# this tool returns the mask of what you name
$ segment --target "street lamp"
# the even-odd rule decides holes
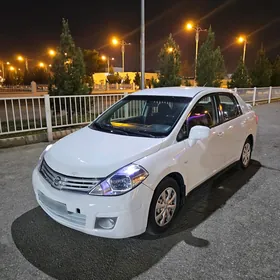
[[[15,71],[15,68],[12,66],[10,66],[9,69],[11,71]]]
[[[190,22],[186,24],[186,28],[188,31],[195,30],[196,33],[195,38],[196,43],[195,58],[195,71],[194,80],[196,84],[197,74],[197,68],[198,52],[199,40],[199,36],[200,32],[206,32],[207,30],[208,29],[203,29],[198,25],[199,24],[195,25],[194,24]]]
[[[2,61],[0,61],[2,69],[2,75],[3,77],[1,78],[5,78],[5,65],[3,64],[6,64]]]
[[[110,60],[114,61],[114,58],[109,59],[111,58],[109,56],[107,57],[104,55],[102,55],[101,58],[103,61],[107,61],[107,65],[108,71],[109,74],[110,66]]]
[[[57,54],[56,53],[53,49],[49,49],[48,54],[52,57],[53,57]]]
[[[42,62],[39,62],[38,66],[41,68],[44,68],[45,66],[46,65]]]
[[[127,45],[131,45],[131,43],[128,43],[123,40],[119,41],[116,37],[113,37],[112,40],[112,44],[116,46],[120,44],[121,45],[122,59],[122,72],[126,71],[124,70],[125,58],[125,46]]]
[[[141,35],[140,39],[141,47],[141,53],[140,57],[141,67],[141,89],[143,90],[145,87],[145,0],[141,0]]]
[[[242,43],[244,44],[243,49],[243,63],[245,64],[246,49],[247,43],[247,38],[244,36],[239,36],[237,40],[238,43],[242,44]]]
[[[27,72],[28,70],[28,61],[27,57],[24,57],[20,55],[17,57],[17,60],[21,62],[25,61],[25,65]]]
[[[171,47],[169,47],[167,50],[168,53],[171,53],[175,50]]]

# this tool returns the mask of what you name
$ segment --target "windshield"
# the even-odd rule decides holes
[[[184,97],[156,96],[129,95],[114,105],[110,108],[90,125],[90,128],[110,133],[132,136],[147,137],[166,137],[172,130],[182,114],[190,102],[192,98]]]

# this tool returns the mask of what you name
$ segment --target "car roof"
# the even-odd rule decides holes
[[[184,97],[188,97],[192,98],[199,93],[206,92],[204,93],[215,92],[231,92],[230,90],[222,88],[208,87],[160,87],[162,88],[157,88],[140,90],[136,92],[132,93],[132,95],[136,95],[163,96],[169,96]]]

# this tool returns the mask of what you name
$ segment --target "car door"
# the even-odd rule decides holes
[[[234,95],[230,93],[218,93],[217,98],[218,108],[221,121],[221,125],[220,125],[224,132],[225,149],[224,153],[225,157],[225,164],[226,166],[232,163],[237,160],[238,155],[240,156],[242,148],[244,144],[244,131],[242,128],[242,112],[238,103]]]
[[[189,191],[197,186],[212,176],[218,168],[219,169],[224,163],[224,155],[221,149],[223,145],[223,135],[221,130],[219,127],[219,117],[215,97],[215,93],[202,98],[195,104],[187,118],[179,134],[186,136],[184,137],[180,136],[179,138],[183,139],[185,146],[184,160],[185,164],[184,173],[184,177],[187,183],[187,187]],[[190,145],[188,139],[188,135],[191,129],[194,125],[202,125],[210,128],[210,134],[208,138],[197,141],[194,145]]]

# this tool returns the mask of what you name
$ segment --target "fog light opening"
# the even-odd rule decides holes
[[[116,223],[117,218],[115,217],[109,217],[107,218],[96,218],[95,227],[95,228],[100,229],[102,229],[109,230],[114,228]]]

